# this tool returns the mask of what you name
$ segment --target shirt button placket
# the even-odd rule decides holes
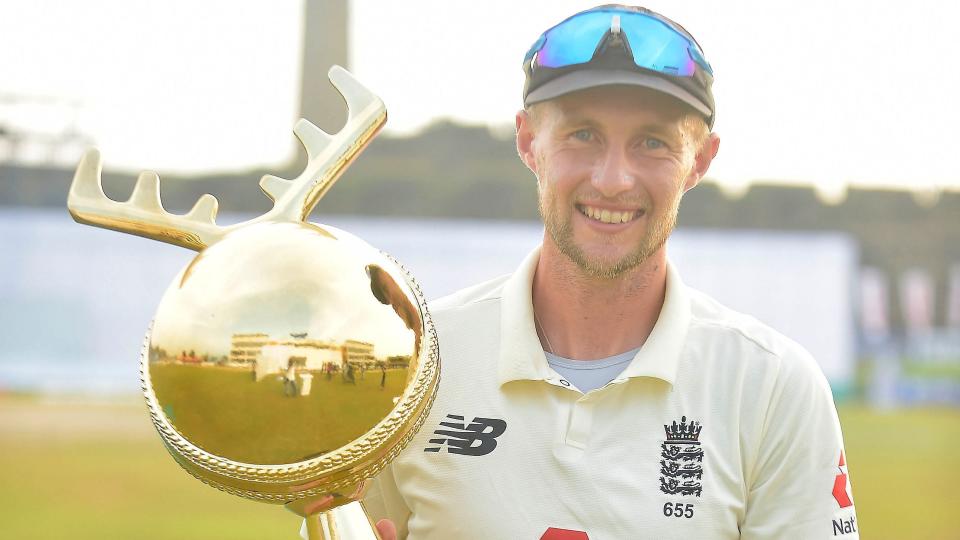
[[[586,396],[582,396],[572,405],[565,439],[565,443],[570,446],[580,449],[586,448],[591,433],[594,404],[593,400]]]

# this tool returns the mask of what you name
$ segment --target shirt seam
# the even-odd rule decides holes
[[[776,362],[776,372],[772,386],[766,405],[763,409],[763,415],[761,421],[761,431],[755,443],[751,448],[753,457],[749,470],[744,477],[743,492],[744,502],[749,501],[752,485],[756,477],[758,464],[761,459],[760,450],[768,432],[772,406],[774,401],[775,391],[779,383],[783,367],[784,357],[749,335],[740,327],[720,321],[712,320],[706,320],[693,317],[690,325],[698,324],[702,326],[723,329],[735,332],[745,340],[753,345],[758,349],[768,354],[772,360]],[[749,509],[745,504],[743,517],[747,515]]]
[[[749,478],[745,478],[744,493],[745,501],[749,501],[749,497],[752,485],[756,479],[758,463],[761,461],[760,451],[768,432],[771,416],[771,408],[773,407],[776,390],[779,385],[781,376],[783,369],[783,358],[775,353],[768,351],[776,361],[776,374],[767,400],[766,405],[763,409],[763,416],[761,424],[762,428],[753,449],[753,454],[754,458],[749,471]],[[744,512],[745,517],[749,508],[745,505]]]
[[[459,311],[459,310],[483,303],[493,301],[498,301],[502,300],[502,296],[497,296],[493,297],[486,297],[477,299],[473,299],[467,302],[442,307],[435,310],[429,310],[435,314],[440,314],[452,311]],[[429,302],[428,304],[428,310],[429,308]]]
[[[754,337],[746,333],[741,327],[718,321],[701,319],[695,318],[691,318],[691,325],[696,324],[724,329],[734,331],[742,337],[767,353],[778,359],[782,359],[781,355],[759,341]]]

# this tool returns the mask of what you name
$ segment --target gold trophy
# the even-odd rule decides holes
[[[217,199],[207,193],[184,215],[167,214],[160,202],[158,175],[142,172],[128,202],[108,200],[101,187],[99,152],[90,149],[82,159],[70,189],[68,208],[75,221],[167,242],[200,252],[172,282],[160,303],[140,356],[142,385],[150,415],[168,451],[186,471],[211,486],[242,497],[282,505],[305,518],[310,540],[380,538],[360,502],[366,483],[396,457],[421,426],[436,395],[440,364],[436,334],[421,291],[411,276],[393,259],[343,230],[305,221],[311,210],[386,122],[384,103],[337,65],[327,75],[348,104],[349,117],[341,132],[331,136],[302,118],[293,129],[308,153],[308,165],[294,181],[265,174],[259,185],[275,204],[267,214],[230,226],[216,226]]]

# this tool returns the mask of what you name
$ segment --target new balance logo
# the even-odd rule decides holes
[[[482,456],[491,453],[497,446],[497,438],[506,431],[506,422],[501,419],[474,417],[470,424],[465,424],[463,416],[449,414],[445,417],[450,421],[440,422],[440,428],[433,432],[438,438],[429,439],[429,443],[439,446],[425,447],[424,452],[440,452],[445,445],[449,453],[476,456]]]

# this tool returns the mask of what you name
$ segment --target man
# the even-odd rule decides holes
[[[288,359],[288,365],[283,377],[284,387],[284,394],[289,397],[296,397],[298,392],[296,378],[296,368],[292,359]]]
[[[666,255],[665,243],[674,226],[682,195],[702,180],[719,148],[719,136],[710,133],[715,113],[711,69],[694,39],[676,23],[642,8],[604,6],[574,15],[541,35],[525,58],[524,110],[516,115],[519,157],[536,176],[545,233],[542,244],[513,275],[467,289],[431,304],[442,352],[441,388],[425,425],[397,460],[373,482],[364,502],[385,538],[447,539],[826,538],[859,538],[838,420],[828,385],[816,363],[800,346],[751,318],[736,313],[684,285]]]

